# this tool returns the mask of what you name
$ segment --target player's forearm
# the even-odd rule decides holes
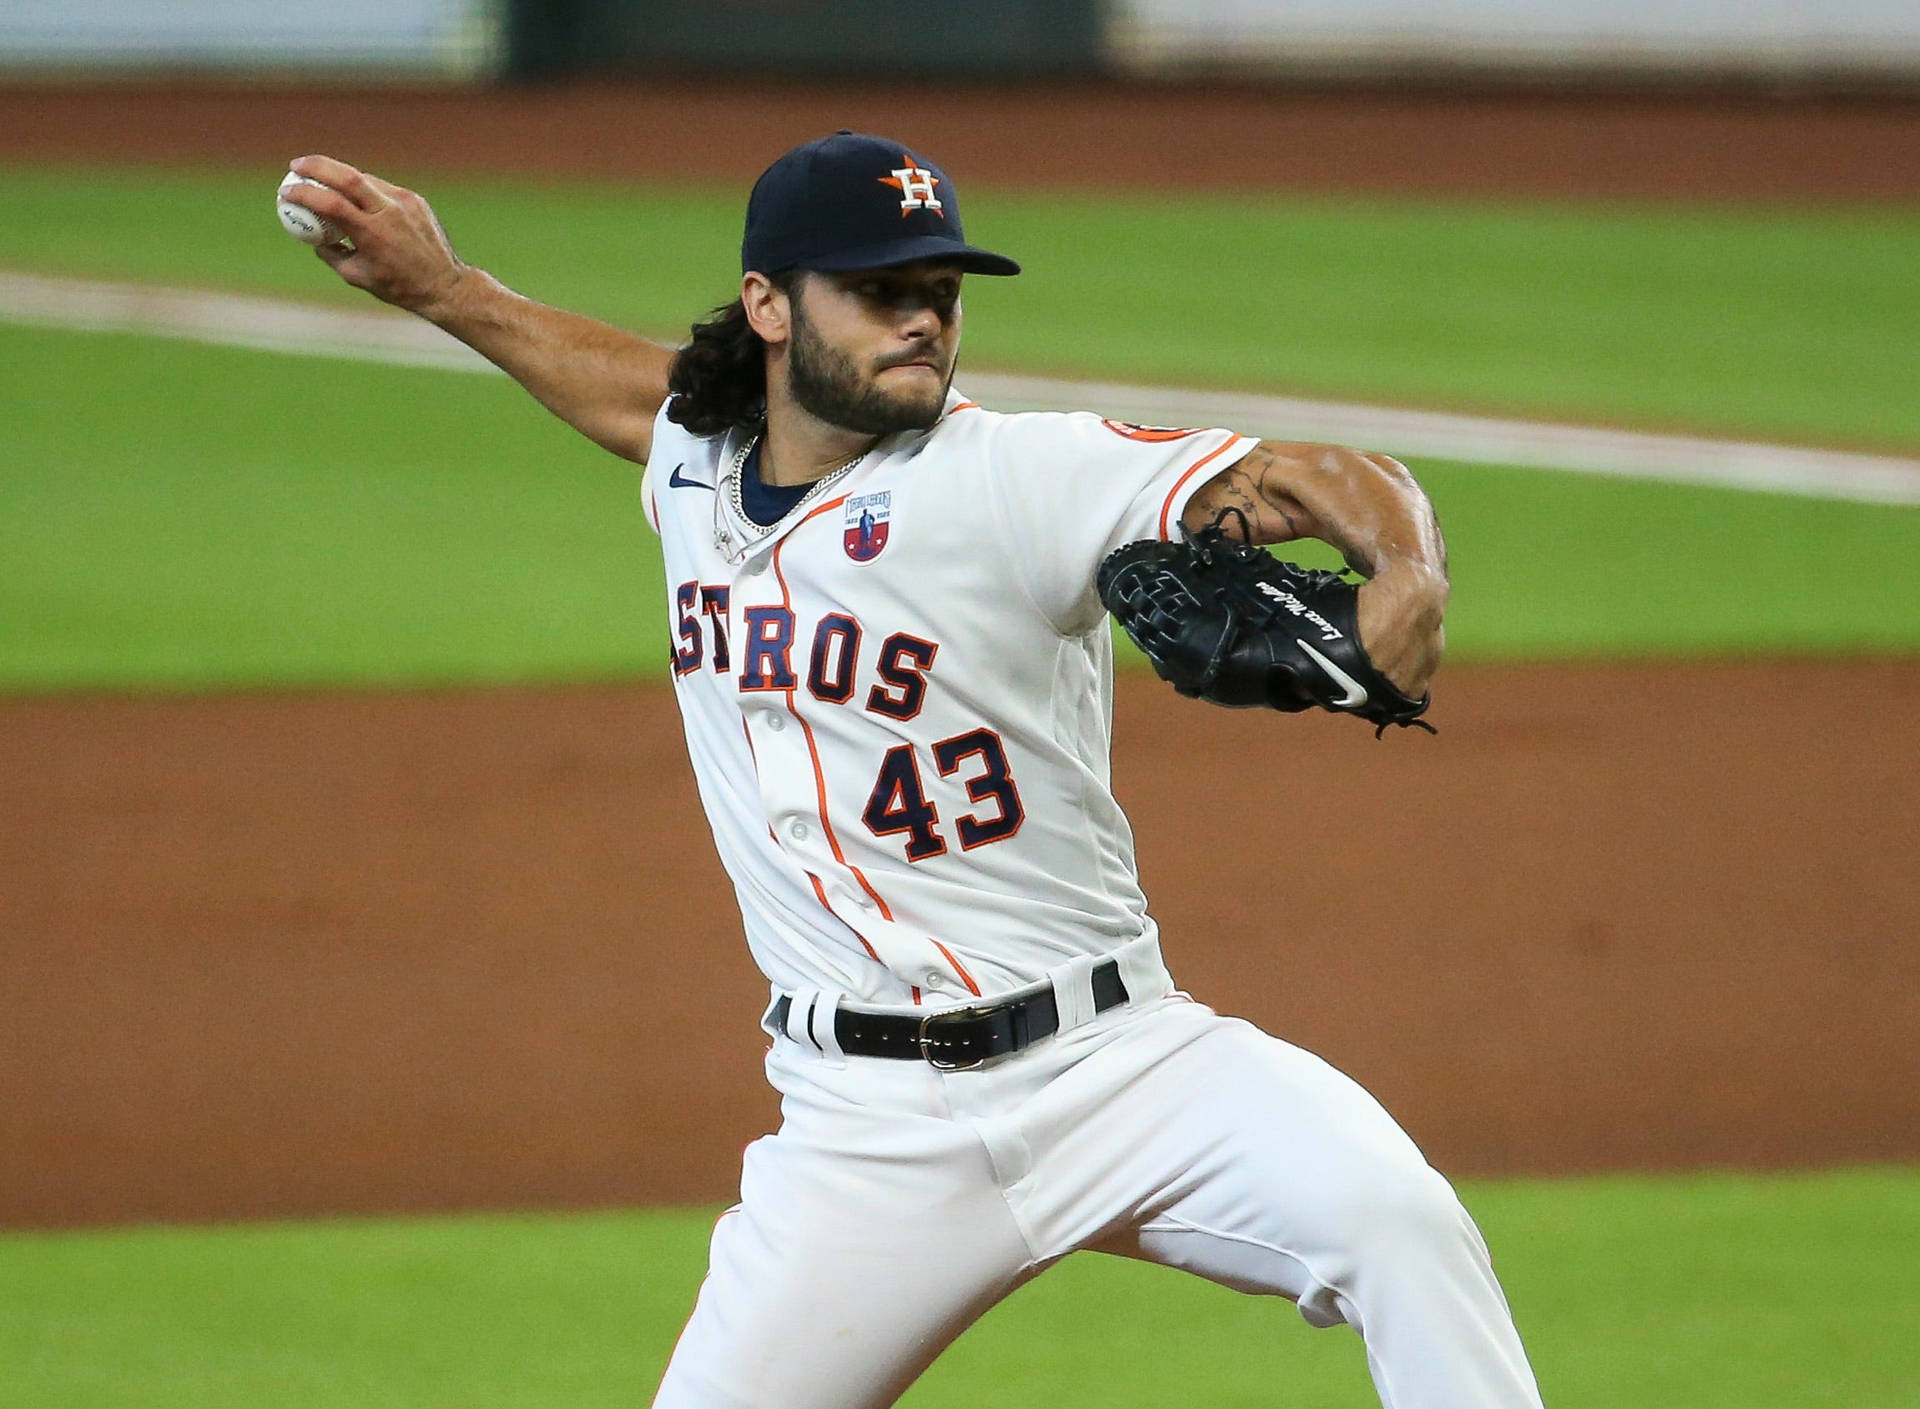
[[[652,421],[665,398],[673,350],[601,322],[523,297],[481,270],[464,265],[457,279],[439,296],[414,309],[506,371],[551,412],[611,452],[642,461],[650,447]]]
[[[1445,582],[1445,549],[1429,502],[1406,468],[1391,458],[1331,445],[1263,441],[1191,497],[1182,521],[1193,532],[1218,520],[1229,534],[1267,545],[1314,537],[1338,547],[1351,566],[1372,578],[1385,570],[1427,573]]]
[[[1337,446],[1262,442],[1240,462],[1265,521],[1286,524],[1288,537],[1316,537],[1338,548],[1351,566],[1370,578],[1388,572],[1431,577],[1443,585],[1446,578],[1446,549],[1430,501],[1407,469],[1393,458]]]
[[[1361,587],[1358,605],[1361,637],[1375,665],[1408,695],[1421,695],[1440,661],[1444,646],[1444,616],[1449,594],[1445,545],[1430,501],[1407,469],[1394,458],[1331,446],[1300,446],[1290,454],[1276,454],[1267,472],[1268,493],[1293,499],[1314,519],[1313,535],[1339,549],[1346,561],[1370,580]]]
[[[1228,531],[1268,544],[1315,537],[1337,548],[1349,564],[1368,578],[1358,597],[1361,637],[1374,663],[1405,692],[1418,696],[1438,665],[1444,645],[1443,620],[1449,593],[1445,544],[1430,502],[1406,468],[1393,458],[1336,446],[1263,442],[1194,497],[1183,521],[1195,530],[1225,512]]]

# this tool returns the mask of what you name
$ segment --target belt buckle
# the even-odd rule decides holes
[[[937,1070],[945,1072],[967,1071],[981,1067],[987,1059],[985,1053],[965,1062],[950,1061],[936,1054],[933,1043],[932,1029],[935,1023],[972,1020],[980,1018],[987,1010],[979,1008],[963,1008],[946,1012],[927,1014],[920,1022],[917,1039],[923,1059]]]

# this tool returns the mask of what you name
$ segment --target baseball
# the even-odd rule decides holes
[[[332,221],[324,219],[304,207],[286,200],[285,193],[290,186],[305,184],[327,189],[323,184],[289,171],[280,183],[277,194],[277,213],[283,228],[292,236],[310,245],[339,243],[343,234]]]

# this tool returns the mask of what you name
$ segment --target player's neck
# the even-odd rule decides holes
[[[840,469],[871,447],[879,437],[836,426],[817,418],[787,398],[770,396],[766,428],[760,449],[760,476],[768,485],[787,486],[809,483]]]

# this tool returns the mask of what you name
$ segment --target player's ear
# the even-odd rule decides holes
[[[765,342],[771,345],[782,345],[789,338],[791,329],[791,295],[767,276],[756,271],[749,271],[742,277],[741,302],[750,327]]]

